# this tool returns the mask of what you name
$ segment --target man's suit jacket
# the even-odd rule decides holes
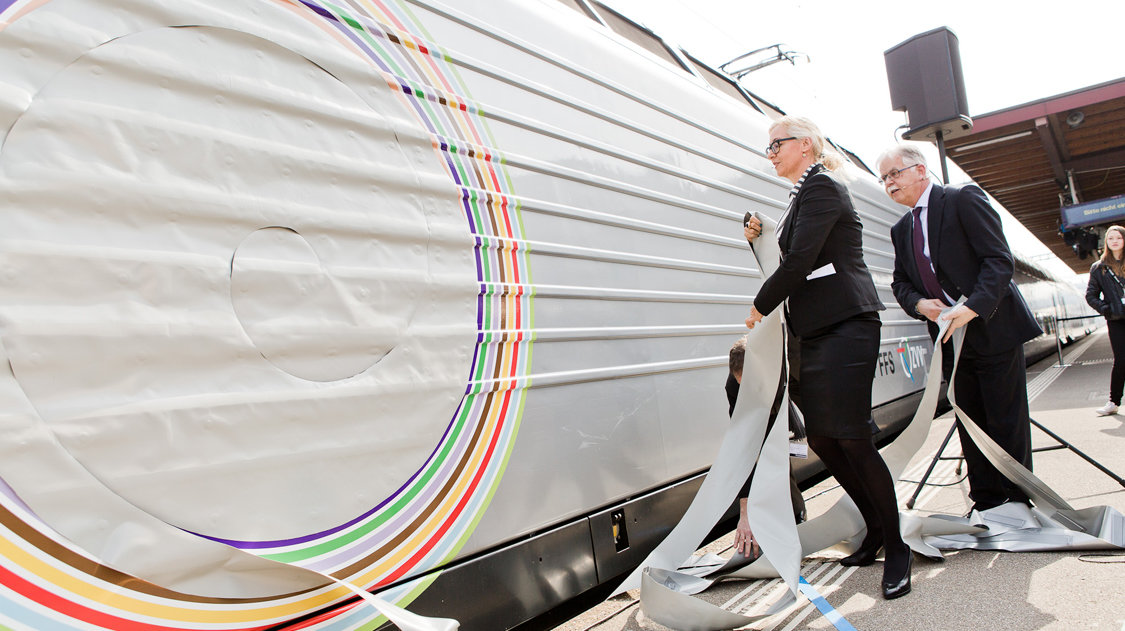
[[[865,312],[879,311],[885,308],[878,296],[871,275],[862,257],[862,226],[846,186],[822,166],[807,177],[778,228],[778,237],[783,257],[778,269],[763,283],[753,303],[760,313],[766,316],[788,298],[789,327],[799,337]],[[812,279],[807,278],[815,269],[821,275]]]
[[[1000,217],[989,203],[983,191],[975,185],[945,186],[934,184],[929,198],[927,222],[930,254],[938,280],[945,292],[955,300],[966,297],[965,305],[979,315],[966,326],[965,344],[978,353],[991,354],[1009,350],[1041,334],[1041,330],[1012,279],[1014,268],[1013,257],[1003,233]],[[926,320],[914,308],[925,297],[913,249],[913,212],[907,212],[892,228],[891,234],[896,256],[892,287],[896,299],[904,311],[916,318]],[[936,336],[937,326],[929,322],[931,338]]]

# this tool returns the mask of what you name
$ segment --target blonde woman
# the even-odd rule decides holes
[[[871,418],[871,393],[880,342],[879,311],[884,309],[863,258],[861,222],[846,185],[833,171],[843,164],[840,156],[831,150],[817,126],[806,118],[784,117],[772,123],[766,154],[778,175],[793,183],[789,204],[776,229],[783,260],[776,271],[763,281],[745,324],[751,329],[766,315],[785,304],[788,326],[799,342],[799,392],[809,445],[857,505],[868,530],[858,550],[841,561],[846,566],[872,565],[882,549],[885,557],[881,595],[889,600],[909,593],[912,552],[900,537],[897,500],[890,472],[873,443],[874,424]],[[755,543],[747,524],[740,520],[735,543],[745,549]],[[753,243],[761,234],[761,222],[752,217],[744,229],[744,236]]]

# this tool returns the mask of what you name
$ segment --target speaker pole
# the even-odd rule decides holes
[[[941,167],[943,185],[949,185],[949,179],[946,161],[946,155],[943,132],[940,128],[936,132],[936,142],[939,154],[939,159]]]

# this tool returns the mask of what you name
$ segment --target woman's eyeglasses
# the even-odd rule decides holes
[[[767,146],[765,151],[766,155],[777,153],[780,149],[781,145],[784,141],[793,140],[797,137],[785,137],[772,140]]]

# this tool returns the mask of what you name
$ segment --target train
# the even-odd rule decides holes
[[[727,424],[727,355],[762,279],[740,230],[744,212],[779,217],[790,189],[764,157],[768,125],[783,112],[736,81],[595,0],[0,0],[0,170],[4,227],[0,234],[0,340],[7,368],[0,389],[0,585],[0,626],[15,630],[373,629],[391,624],[340,581],[421,615],[454,619],[463,630],[532,629],[584,598],[607,594],[676,523],[706,473]],[[894,258],[888,230],[902,213],[853,154],[851,190],[864,225],[864,254],[884,304],[882,355],[875,380],[873,413],[885,436],[902,427],[920,396],[931,349],[925,326],[899,309],[889,289]],[[1028,343],[1031,357],[1092,331],[1075,290],[1021,259],[1016,276],[1047,334]],[[806,483],[818,473],[812,459],[795,470]]]

